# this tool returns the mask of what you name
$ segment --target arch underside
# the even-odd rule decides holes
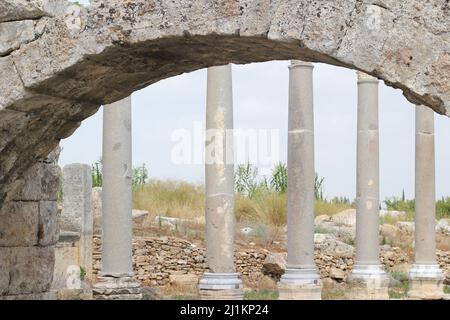
[[[450,116],[450,24],[449,3],[444,0],[424,1],[363,0],[308,1],[304,0],[219,0],[185,1],[118,0],[106,1],[92,0],[89,9],[62,3],[57,0],[0,0],[0,26],[0,69],[3,75],[0,82],[0,200],[4,197],[26,170],[56,147],[60,139],[70,136],[83,120],[96,112],[100,105],[113,102],[162,79],[214,65],[295,59],[332,64],[363,71],[384,80],[386,84],[401,89],[411,102],[428,106],[438,113]]]

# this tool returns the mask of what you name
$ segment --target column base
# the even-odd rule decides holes
[[[239,277],[239,273],[213,273],[205,272],[202,278],[199,282],[199,293],[201,300],[243,300],[244,292],[242,282]]]
[[[278,284],[279,296],[279,300],[321,300],[322,283],[316,268],[311,268],[309,269],[286,269]]]
[[[106,276],[104,277],[99,277],[99,282],[94,285],[93,290],[93,298],[97,300],[141,300],[143,296],[141,291],[140,284],[132,277],[114,277]]]
[[[62,288],[64,289],[59,289],[54,291],[55,296],[57,300],[92,300],[93,298],[93,294],[91,289],[74,289]]]
[[[409,279],[410,283],[409,285],[408,296],[412,299],[443,299],[444,297],[443,284],[444,276],[442,271],[438,265],[426,265],[414,264],[411,268],[409,272]]]
[[[361,300],[388,300],[389,296],[388,291],[390,280],[387,274],[381,265],[355,265],[350,275],[347,280],[348,288],[347,298]]]

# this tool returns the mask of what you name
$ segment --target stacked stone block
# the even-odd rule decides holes
[[[54,246],[58,239],[57,210],[57,196],[60,183],[60,168],[56,165],[44,162],[39,162],[30,169],[22,180],[17,183],[13,191],[9,193],[0,209],[0,299],[42,299],[50,297],[48,293],[53,277],[54,253]]]

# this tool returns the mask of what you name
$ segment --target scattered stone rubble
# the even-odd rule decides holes
[[[202,274],[207,269],[204,247],[186,240],[170,237],[140,237],[133,240],[133,262],[137,280],[141,282],[143,286],[164,286],[176,284],[184,285],[195,284]],[[244,283],[251,287],[257,287],[265,276],[269,276],[273,281],[277,281],[284,271],[286,264],[286,253],[272,253],[264,249],[251,249],[238,247],[236,253],[236,261],[237,271],[241,273]],[[319,268],[320,275],[323,279],[330,278],[338,282],[345,281],[347,276],[350,272],[354,261],[354,250],[353,246],[343,243],[329,235],[316,235],[315,254],[315,260]],[[388,268],[407,263],[411,263],[411,259],[401,248],[384,245],[381,249],[381,262]],[[98,274],[101,267],[101,236],[94,236],[94,274]],[[438,251],[439,262],[447,277],[447,282],[450,282],[450,252]]]

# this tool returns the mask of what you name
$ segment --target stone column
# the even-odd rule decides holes
[[[292,61],[290,67],[288,143],[288,223],[287,235],[288,255],[286,272],[281,278],[279,285],[279,299],[321,299],[321,292],[322,286],[314,258],[314,181],[315,177],[314,156],[314,123],[313,100],[313,64],[301,61]]]
[[[81,268],[85,271],[85,275],[83,279],[83,283],[92,283],[93,256],[92,253],[93,231],[92,198],[92,183],[91,166],[84,164],[68,164],[63,169],[63,209],[59,220],[60,224],[60,233],[59,240],[55,249],[55,263],[52,287],[57,293],[59,299],[64,299],[78,295],[87,296],[91,296],[90,287],[82,286]]]
[[[389,279],[380,262],[379,255],[379,142],[378,119],[378,79],[358,71],[358,105],[357,128],[357,165],[356,210],[356,257],[352,272],[348,279],[350,286],[350,297],[360,299],[389,299],[388,292]]]
[[[199,291],[202,299],[243,299],[243,288],[234,264],[234,234],[235,230],[234,193],[233,136],[233,123],[232,69],[231,65],[208,68],[207,93],[206,125],[205,164],[205,181],[206,203],[205,207],[206,223],[206,256],[209,272],[205,272],[199,284]]]
[[[95,287],[94,292],[97,298],[118,299],[138,299],[142,298],[139,285],[134,279],[132,260],[132,158],[131,113],[131,96],[110,105],[105,106],[103,112],[103,164],[102,215],[102,265],[100,281]]]
[[[411,298],[434,299],[443,297],[443,273],[439,267],[436,256],[435,219],[435,156],[434,133],[434,112],[426,106],[416,106],[416,131],[415,136],[416,140],[415,161],[415,262],[409,272],[410,286],[408,294]]]

